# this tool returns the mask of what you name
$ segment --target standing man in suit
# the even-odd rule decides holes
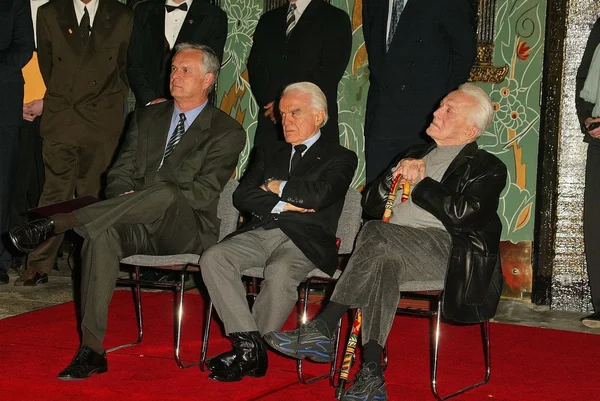
[[[350,58],[352,39],[350,19],[344,11],[330,5],[323,0],[290,0],[289,3],[266,13],[260,18],[254,34],[254,40],[247,65],[251,90],[260,108],[254,145],[262,147],[268,151],[276,149],[283,140],[282,129],[276,108],[278,99],[283,88],[291,83],[305,81],[314,83],[323,91],[327,99],[329,122],[322,130],[323,141],[331,143],[339,143],[337,96],[337,88]]]
[[[133,17],[132,10],[115,0],[55,0],[39,8],[37,23],[37,38],[39,67],[47,89],[44,99],[44,110],[40,124],[40,133],[43,139],[42,153],[45,165],[45,181],[39,203],[42,206],[89,195],[98,197],[101,189],[101,177],[111,162],[122,132],[125,116],[125,102],[128,92],[126,73],[126,58]],[[28,255],[26,271],[14,285],[34,286],[48,281],[48,275],[52,269],[64,235],[57,235]]]
[[[0,96],[0,236],[0,284],[7,284],[9,280],[8,271],[9,267],[12,263],[12,256],[5,246],[3,237],[8,229],[8,219],[11,206],[11,196],[19,146],[19,128],[22,123],[23,103],[23,78],[21,70],[31,58],[34,47],[33,32],[29,0],[16,0],[0,3],[0,87],[2,87],[2,96]]]
[[[207,365],[212,372],[209,378],[219,381],[239,381],[246,375],[257,377],[264,376],[268,364],[262,334],[280,329],[297,301],[297,287],[310,271],[317,267],[332,276],[337,264],[336,240],[335,236],[346,193],[353,177],[357,164],[356,154],[338,144],[324,141],[321,129],[327,121],[327,101],[323,93],[315,84],[303,82],[290,85],[284,90],[279,106],[286,141],[268,155],[260,148],[233,196],[234,204],[240,211],[251,214],[251,219],[241,228],[226,239],[206,252],[201,260],[203,278],[212,300],[233,345],[233,349],[210,360]],[[246,293],[241,278],[245,270],[257,266],[264,266],[264,280],[251,312],[246,301]]]
[[[102,344],[106,328],[108,309],[119,270],[119,261],[123,258],[138,253],[154,255],[167,254],[200,253],[217,242],[219,222],[217,215],[217,206],[220,194],[235,169],[239,155],[245,144],[245,131],[235,120],[209,104],[208,97],[219,71],[220,63],[214,52],[206,46],[185,43],[178,45],[172,65],[170,92],[175,100],[136,110],[118,158],[108,173],[107,200],[85,207],[74,212],[55,215],[11,230],[11,237],[16,246],[24,250],[30,249],[46,237],[74,228],[84,239],[82,251],[82,343],[71,363],[59,374],[58,379],[69,380],[84,379],[95,373],[107,372],[107,359]]]
[[[221,61],[227,34],[227,15],[223,10],[205,0],[163,0],[150,0],[136,5],[131,41],[129,48],[127,73],[131,87],[134,93],[138,107],[166,100],[169,96],[169,79],[172,50],[178,44],[184,42],[203,44],[213,49]]]
[[[369,184],[385,170],[401,150],[424,142],[426,137],[424,132],[432,118],[432,114],[441,98],[467,80],[476,56],[476,40],[474,26],[474,14],[470,0],[433,0],[429,1],[405,0],[372,0],[363,2],[363,30],[369,63],[370,81],[366,113],[365,136],[366,180]]]

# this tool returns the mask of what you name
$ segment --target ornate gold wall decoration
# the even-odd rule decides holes
[[[500,66],[496,66],[492,65],[494,52],[494,30],[495,0],[478,0],[476,6],[478,19],[477,26],[477,51],[475,64],[472,69],[468,80],[474,82],[493,83],[499,83],[503,81],[508,71],[508,65]]]

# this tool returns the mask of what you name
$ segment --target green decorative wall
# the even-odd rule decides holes
[[[509,73],[502,83],[480,85],[491,95],[496,111],[493,123],[479,141],[480,146],[495,154],[506,163],[509,173],[509,183],[502,195],[499,213],[503,221],[503,240],[514,242],[533,241],[533,226],[537,165],[540,104],[539,100],[544,42],[545,1],[541,0],[498,0],[496,5],[494,65],[509,65]],[[252,44],[252,35],[263,9],[263,0],[221,0],[221,6],[229,15],[229,30],[222,70],[219,82],[217,100],[219,107],[233,116],[246,128],[248,140],[239,162],[237,174],[243,172],[247,163],[256,126],[256,117],[260,111],[251,93],[245,64]],[[362,0],[332,0],[332,4],[348,12],[352,21],[353,35],[353,50],[351,58],[338,89],[338,104],[340,112],[340,142],[359,154],[359,165],[353,183],[353,187],[360,187],[364,182],[364,123],[366,99],[368,87],[368,62],[361,27]]]

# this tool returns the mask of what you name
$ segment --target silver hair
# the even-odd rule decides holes
[[[494,116],[494,109],[490,97],[484,90],[472,83],[463,83],[457,90],[470,96],[476,103],[476,104],[468,118],[478,129],[477,137],[479,137],[487,128],[491,122]]]
[[[203,74],[212,73],[214,76],[214,82],[217,82],[220,70],[220,62],[218,57],[212,48],[208,46],[195,43],[187,42],[183,42],[175,46],[174,56],[183,51],[188,50],[193,50],[200,51],[202,56],[201,63],[201,69]],[[213,91],[214,87],[214,83],[209,89],[209,93]]]
[[[325,95],[319,87],[313,83],[309,82],[299,82],[291,84],[284,88],[282,95],[283,96],[290,92],[295,91],[301,92],[309,95],[311,100],[311,105],[314,110],[318,111],[323,110],[325,114],[323,121],[320,126],[321,128],[327,123],[328,119],[328,115],[327,100]]]

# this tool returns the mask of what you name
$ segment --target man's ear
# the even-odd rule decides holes
[[[325,111],[323,110],[318,110],[315,114],[316,117],[315,118],[316,124],[320,127],[322,126],[325,119]]]
[[[215,79],[215,74],[213,73],[206,73],[203,80],[203,88],[206,89],[210,88],[214,83]]]
[[[479,130],[476,126],[470,126],[465,130],[463,134],[463,138],[465,143],[469,143],[474,141],[476,140],[478,136]]]

